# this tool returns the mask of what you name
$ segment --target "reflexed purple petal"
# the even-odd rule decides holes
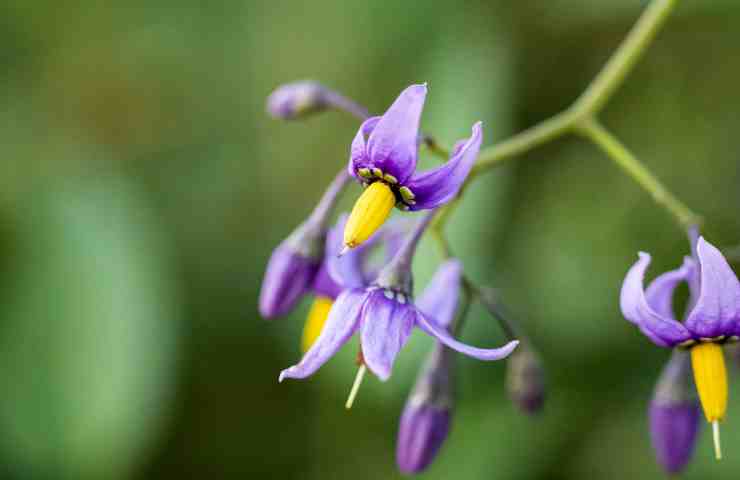
[[[694,272],[694,261],[688,256],[680,268],[662,274],[654,279],[645,291],[645,295],[647,303],[658,315],[675,320],[675,316],[673,308],[673,295],[676,287],[682,282],[688,282],[690,277]]]
[[[464,344],[452,338],[446,330],[427,319],[421,312],[417,311],[416,320],[417,324],[421,329],[441,342],[448,347],[459,352],[481,360],[499,360],[507,357],[519,344],[518,340],[511,341],[502,347],[493,349],[482,349]]]
[[[414,175],[406,185],[414,194],[416,204],[411,206],[411,210],[430,209],[450,201],[458,192],[462,184],[468,175],[478,155],[482,140],[482,131],[481,122],[477,122],[472,128],[472,134],[465,144],[458,148],[447,163],[434,169]]]
[[[380,379],[384,381],[390,377],[395,357],[407,341],[413,327],[415,314],[413,307],[407,304],[402,304],[394,300],[386,298],[382,289],[372,291],[362,311],[361,332],[361,340],[362,352],[366,366]]]
[[[447,261],[440,265],[422,294],[415,302],[416,307],[428,318],[434,320],[439,327],[448,328],[454,318],[458,303],[460,288],[460,278],[462,270],[462,266],[459,260],[453,259]]]
[[[697,243],[697,254],[700,266],[700,294],[697,302],[686,321],[686,326],[696,337],[714,337],[722,335],[736,335],[740,329],[740,284],[737,277],[719,250],[700,237]]]
[[[643,287],[644,276],[651,259],[649,254],[640,251],[638,260],[629,270],[623,283],[620,296],[620,306],[625,319],[639,326],[641,331],[659,346],[674,346],[692,337],[689,331],[680,323],[670,318],[659,315],[648,305]]]
[[[409,178],[416,168],[418,149],[418,135],[420,119],[428,87],[424,85],[413,85],[405,89],[383,115],[370,135],[367,144],[367,153],[372,166],[379,168],[385,173],[391,174],[402,184]]]
[[[429,405],[415,405],[409,402],[405,407],[401,417],[397,441],[396,454],[397,464],[401,472],[408,474],[413,474],[421,472],[433,461],[449,432],[450,420],[450,411],[446,408]]]
[[[260,292],[259,307],[260,314],[266,318],[272,318],[288,313],[310,287],[319,266],[315,261],[297,253],[292,249],[284,245],[280,245],[274,251],[268,263]]]
[[[357,168],[370,167],[369,158],[367,154],[366,143],[366,137],[373,131],[381,117],[377,116],[375,117],[370,117],[362,123],[358,131],[351,144],[350,158],[348,166],[348,172],[357,179]]]
[[[282,371],[279,377],[279,382],[286,378],[304,378],[309,376],[317,370],[342,347],[358,328],[361,310],[367,296],[366,291],[359,290],[347,290],[340,294],[331,309],[325,324],[319,336],[298,364]]]
[[[691,458],[696,442],[700,423],[701,411],[698,404],[694,402],[670,405],[666,405],[653,401],[649,408],[649,416],[651,440],[658,461],[667,472],[673,474],[681,472]]]

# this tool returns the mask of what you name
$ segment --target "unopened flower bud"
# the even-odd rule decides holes
[[[544,405],[545,391],[545,374],[543,366],[538,354],[525,342],[507,359],[506,384],[507,391],[511,400],[523,413],[530,414],[538,413]]]
[[[300,81],[282,85],[272,92],[268,98],[267,105],[267,110],[273,117],[281,119],[290,120],[298,119],[313,113],[319,112],[327,109],[329,105],[327,89],[319,83],[312,81]]]
[[[421,372],[404,408],[400,421],[397,443],[397,464],[401,472],[408,474],[415,474],[421,472],[431,464],[448,435],[451,419],[453,405],[452,352],[441,345],[437,345]]]
[[[325,254],[325,242],[330,214],[349,178],[348,172],[341,170],[327,188],[319,202],[310,215],[296,230],[275,249],[268,263],[260,293],[259,310],[263,317],[271,318],[288,313],[310,288],[319,269]]]
[[[267,266],[260,294],[259,309],[262,316],[266,318],[272,318],[286,314],[290,311],[310,287],[319,268],[323,256],[324,240],[325,231],[320,226],[309,220],[300,225],[295,231],[274,250]]]
[[[675,350],[672,356],[664,368],[655,389],[649,408],[649,417],[651,440],[658,462],[668,473],[673,474],[681,472],[691,458],[696,442],[701,416],[701,410],[692,384],[689,354],[685,351]]]

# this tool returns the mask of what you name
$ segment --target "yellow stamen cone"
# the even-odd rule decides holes
[[[349,248],[355,248],[369,238],[386,220],[396,202],[395,196],[390,187],[384,182],[376,181],[366,188],[355,204],[345,226],[344,235],[344,245]]]
[[[303,331],[301,342],[301,347],[302,353],[307,352],[321,333],[333,303],[332,299],[321,296],[317,296],[314,301],[310,309]]]
[[[704,413],[708,422],[713,424],[715,449],[717,459],[721,458],[721,452],[719,444],[719,435],[718,422],[724,418],[726,412],[728,393],[727,377],[724,357],[722,347],[715,343],[701,343],[691,348],[691,356],[695,382]]]

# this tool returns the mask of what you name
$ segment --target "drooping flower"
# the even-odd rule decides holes
[[[663,370],[656,386],[649,408],[649,424],[652,445],[659,463],[668,474],[676,474],[683,470],[693,455],[700,423],[701,411],[691,376],[690,358],[688,352],[676,349]]]
[[[435,208],[451,200],[457,193],[471,169],[479,151],[482,139],[481,122],[473,124],[471,137],[456,144],[447,163],[425,172],[415,173],[418,155],[420,119],[427,91],[426,84],[407,87],[382,116],[369,118],[361,126],[352,143],[348,171],[365,186],[365,190],[355,204],[345,229],[344,242],[346,248],[354,248],[366,240],[388,217],[394,205],[402,210],[418,210]]]
[[[324,244],[331,211],[349,178],[345,171],[341,171],[332,182],[311,214],[303,223],[274,250],[268,263],[260,292],[259,311],[264,318],[273,318],[288,313],[309,289],[317,273],[324,257]]]
[[[381,380],[386,381],[390,376],[395,357],[407,341],[413,327],[418,327],[452,349],[483,360],[496,360],[507,357],[516,347],[518,341],[512,341],[503,347],[495,349],[482,349],[469,346],[454,339],[447,331],[425,315],[413,304],[412,297],[410,263],[419,239],[433,215],[428,213],[412,233],[391,262],[382,269],[371,286],[364,288],[354,288],[343,291],[334,303],[322,332],[312,347],[303,357],[299,363],[281,372],[280,380],[287,378],[304,378],[313,374],[346,343],[355,332],[360,332],[361,351],[365,366]]]
[[[447,436],[451,424],[454,401],[454,383],[453,379],[454,359],[452,351],[438,342],[427,359],[408,398],[400,419],[396,451],[397,464],[401,472],[408,474],[419,473],[428,467],[434,459]],[[460,286],[461,266],[458,260],[448,260],[440,266],[422,295],[416,303],[417,308],[427,316],[435,321],[439,327],[449,331],[457,309]]]
[[[369,256],[377,249],[384,247],[386,259],[392,257],[399,248],[399,239],[409,229],[406,221],[389,222],[360,247],[340,257],[335,254],[342,246],[342,237],[347,218],[347,214],[342,214],[336,223],[329,231],[326,237],[325,254],[324,259],[313,281],[311,288],[314,298],[304,328],[301,343],[301,349],[303,353],[307,352],[321,332],[334,302],[342,291],[349,288],[360,288],[369,285],[377,271]]]
[[[725,417],[727,402],[727,377],[722,345],[740,339],[740,283],[720,251],[700,237],[696,244],[696,255],[698,262],[688,258],[679,269],[659,275],[645,291],[643,285],[645,272],[650,262],[650,256],[646,253],[639,253],[639,259],[627,274],[622,287],[620,302],[622,312],[626,319],[635,324],[654,343],[662,347],[689,349],[696,387],[706,419],[713,427],[716,458],[722,457],[719,442],[719,423]],[[672,297],[674,289],[681,282],[686,282],[697,292],[683,323],[676,320],[672,308]]]

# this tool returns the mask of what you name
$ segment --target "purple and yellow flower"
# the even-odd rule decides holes
[[[691,376],[690,355],[685,351],[676,349],[663,370],[657,384],[649,406],[649,422],[651,441],[658,462],[668,474],[675,474],[681,472],[692,457],[699,431],[701,410]]]
[[[306,353],[320,334],[335,300],[343,290],[350,288],[362,288],[369,285],[378,269],[370,262],[370,256],[377,248],[384,247],[386,259],[392,257],[399,248],[399,240],[408,228],[405,221],[389,222],[360,247],[340,257],[335,254],[342,246],[342,237],[347,218],[347,214],[342,214],[336,223],[329,231],[326,237],[325,254],[324,259],[313,281],[311,288],[314,298],[304,328],[301,341],[301,352]]]
[[[399,250],[391,262],[380,271],[375,281],[368,287],[347,289],[341,293],[332,307],[323,330],[312,346],[299,363],[281,372],[279,379],[292,378],[306,378],[315,372],[339,350],[357,331],[360,335],[361,353],[363,361],[355,386],[359,383],[366,368],[384,381],[390,377],[395,358],[408,339],[413,328],[418,327],[448,347],[470,356],[484,360],[497,360],[507,357],[516,347],[518,343],[515,339],[501,348],[483,349],[466,345],[456,340],[434,320],[426,315],[413,303],[410,264],[418,241],[432,217],[429,213],[419,224]],[[353,398],[351,393],[348,407]]]
[[[425,172],[416,173],[419,143],[419,123],[427,91],[426,84],[411,86],[405,89],[382,116],[371,117],[362,124],[352,143],[348,169],[350,174],[360,181],[365,189],[353,208],[344,233],[344,244],[347,249],[356,247],[366,240],[385,222],[394,206],[402,210],[418,210],[435,208],[451,200],[457,193],[471,169],[479,151],[482,139],[481,122],[474,124],[470,138],[457,143],[448,162],[443,165]]]
[[[454,390],[453,371],[454,363],[453,352],[438,342],[427,359],[408,398],[400,419],[396,451],[397,464],[401,472],[408,474],[419,473],[428,467],[436,456],[447,437],[451,422],[454,403]],[[439,327],[450,331],[454,319],[458,304],[462,268],[459,260],[447,260],[440,266],[422,295],[416,303],[417,308],[427,316],[435,321]]]
[[[662,347],[689,349],[696,387],[706,419],[713,427],[716,458],[722,458],[719,443],[719,423],[725,416],[728,396],[726,368],[722,348],[723,343],[737,341],[740,337],[740,283],[720,251],[700,237],[696,245],[696,261],[688,258],[679,269],[664,273],[656,278],[645,291],[643,284],[645,272],[651,260],[647,253],[639,253],[639,259],[628,272],[622,287],[620,302],[622,312],[626,319],[635,324],[655,344]],[[680,282],[687,282],[696,293],[694,302],[690,305],[684,322],[677,321],[672,310],[672,299],[675,288]]]

